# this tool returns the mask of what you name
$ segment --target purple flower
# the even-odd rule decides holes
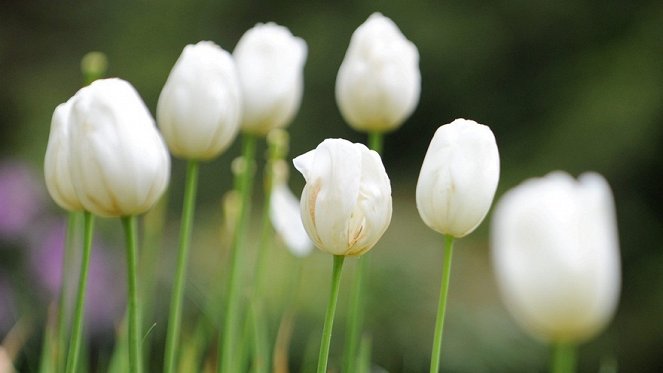
[[[111,331],[120,322],[125,306],[123,266],[119,262],[119,258],[111,254],[115,251],[108,250],[101,240],[94,239],[90,261],[86,298],[86,328],[92,335]],[[62,278],[62,266],[66,228],[63,223],[52,225],[45,233],[40,243],[34,247],[34,251],[31,256],[31,267],[35,275],[38,285],[46,291],[49,301],[53,301],[59,296]],[[70,278],[71,307],[78,284],[79,269],[82,247],[78,244],[75,248],[75,259],[72,266],[68,271]]]
[[[0,207],[0,238],[12,240],[27,231],[31,224],[38,215],[40,211],[43,199],[43,193],[40,182],[30,167],[22,161],[6,160],[0,162]]]

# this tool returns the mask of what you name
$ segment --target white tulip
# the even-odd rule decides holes
[[[386,230],[390,222],[392,213],[392,203],[390,182],[379,155],[362,144],[353,143],[342,139],[326,139],[316,149],[299,156],[293,160],[296,169],[302,173],[306,182],[301,198],[301,217],[307,232],[318,248],[335,255],[361,255],[373,247]]]
[[[70,170],[69,147],[69,118],[71,107],[71,99],[65,103],[59,105],[55,110],[52,117],[51,126],[44,164],[44,171],[47,190],[55,202],[64,209],[70,211],[82,211],[83,207],[72,183],[72,179]]]
[[[99,216],[112,217],[136,215],[146,211],[155,204],[167,186],[170,172],[170,158],[166,147],[147,108],[134,88],[126,81],[115,78],[96,81],[90,85],[79,90],[73,98],[69,121],[70,151],[69,155],[73,185],[85,209]]]
[[[275,230],[292,254],[298,257],[302,257],[308,255],[313,248],[313,244],[309,238],[302,222],[300,208],[300,202],[287,185],[287,163],[281,159],[274,167],[273,185],[271,193],[269,214],[270,212],[270,219]]]
[[[202,41],[194,45],[187,45],[171,71],[158,100],[157,111],[157,122],[170,149],[174,155],[188,159],[204,160],[214,158],[227,149],[235,138],[239,129],[241,114],[241,93],[238,76],[234,61],[230,54],[211,41]]]
[[[307,55],[307,44],[300,38],[294,37],[287,28],[273,23],[255,25],[242,36],[233,52],[238,69],[243,98],[243,105],[242,130],[248,133],[264,136],[273,128],[283,128],[291,122],[298,110],[301,102],[303,87],[303,69]]]
[[[542,178],[528,180],[506,193],[497,204],[491,225],[491,237],[493,264],[499,287],[506,305],[520,325],[532,334],[549,342],[580,342],[591,338],[604,328],[615,312],[620,290],[620,257],[615,212],[611,190],[604,178],[594,173],[582,174],[577,181],[566,173],[554,172]]]
[[[343,117],[354,129],[367,132],[383,132],[393,130],[398,127],[411,115],[419,101],[421,86],[421,79],[419,67],[419,55],[416,46],[405,37],[393,21],[379,13],[374,13],[353,33],[348,50],[338,72],[336,83],[336,100]]]
[[[489,127],[470,120],[457,119],[451,123],[442,126],[436,131],[427,151],[420,173],[416,190],[416,201],[418,210],[423,221],[431,228],[440,233],[458,238],[469,234],[482,222],[490,207],[498,184],[500,167],[499,154],[494,135]]]

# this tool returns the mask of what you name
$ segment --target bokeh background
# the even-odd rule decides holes
[[[5,0],[0,7],[0,338],[20,322],[26,340],[15,357],[20,371],[36,371],[47,312],[57,294],[64,216],[44,191],[42,166],[53,108],[73,95],[81,85],[80,58],[89,51],[102,51],[109,57],[108,75],[130,80],[154,113],[159,92],[184,45],[210,39],[231,52],[243,32],[259,22],[273,21],[286,26],[308,43],[304,97],[300,112],[290,127],[292,157],[311,149],[327,137],[366,141],[344,124],[334,101],[334,82],[352,32],[375,10],[393,19],[419,50],[422,75],[421,103],[403,127],[387,136],[383,158],[393,184],[394,216],[388,232],[371,254],[366,324],[372,341],[374,365],[392,372],[424,372],[428,368],[442,259],[442,239],[422,223],[416,211],[414,194],[419,168],[436,127],[461,116],[491,126],[501,152],[502,174],[496,198],[524,179],[561,169],[576,175],[589,169],[604,174],[613,189],[617,206],[623,266],[622,296],[614,321],[597,339],[580,346],[580,371],[656,372],[663,368],[663,85],[663,2],[654,0],[604,1],[593,0],[464,2],[416,1],[137,1],[33,1]],[[548,347],[520,332],[501,304],[490,266],[489,216],[479,229],[456,245],[442,362],[445,372],[546,371]],[[205,311],[208,300],[219,296],[217,290],[226,270],[221,198],[233,185],[229,162],[239,154],[239,140],[226,154],[202,167],[190,280],[188,284],[185,328],[191,328]],[[105,371],[124,306],[123,257],[120,225],[115,221],[99,220],[88,315],[90,369]],[[303,281],[298,291],[298,315],[291,346],[290,366],[295,371],[306,371],[317,352],[331,269],[331,257],[316,251],[302,261]],[[165,236],[158,250],[159,295],[151,317],[154,367],[160,362],[182,191],[185,162],[174,160]],[[294,260],[282,246],[275,243],[269,262],[272,333],[276,330],[286,294],[293,291],[289,276]],[[354,267],[352,259],[345,269],[330,363],[337,366],[341,355],[347,300]],[[290,185],[298,193],[304,184],[302,178],[293,172]],[[255,221],[259,217],[261,193],[258,186],[254,198]],[[246,274],[250,277],[252,248],[249,244]]]

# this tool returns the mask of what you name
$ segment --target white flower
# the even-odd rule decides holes
[[[82,211],[83,208],[79,198],[76,193],[73,184],[70,170],[69,147],[69,118],[71,107],[71,99],[65,103],[59,105],[55,110],[52,117],[51,126],[44,164],[44,171],[47,190],[55,202],[64,209],[70,211]]]
[[[379,155],[361,144],[354,144],[344,139],[326,139],[317,148],[294,159],[295,168],[302,173],[306,182],[301,198],[301,217],[307,232],[318,248],[335,255],[361,255],[373,247],[386,230],[390,222],[392,213],[392,203],[390,182]]]
[[[402,124],[414,110],[419,100],[421,85],[421,79],[419,67],[419,56],[416,46],[405,37],[393,21],[379,13],[374,13],[353,33],[348,50],[338,72],[336,83],[336,100],[344,119],[356,130],[368,132],[383,132],[393,130]]]
[[[128,216],[143,213],[155,204],[167,186],[170,170],[170,158],[166,147],[147,108],[134,88],[126,81],[115,78],[96,81],[90,85],[79,90],[72,99],[69,120],[69,160],[71,167],[72,182],[83,207],[96,215],[108,217]]]
[[[239,129],[241,114],[241,95],[238,76],[234,61],[228,52],[212,42],[202,41],[194,45],[187,45],[171,71],[160,95],[157,107],[157,122],[172,153],[183,158],[203,160],[214,158],[229,147],[235,138]]]
[[[528,180],[505,194],[497,204],[492,222],[491,237],[493,264],[499,287],[506,305],[520,325],[532,334],[549,342],[580,342],[591,338],[604,328],[615,312],[620,290],[620,262],[615,212],[610,187],[600,175],[593,173],[582,174],[577,181],[565,173],[555,172],[541,178]]]
[[[499,178],[500,163],[498,150],[493,133],[488,127],[469,120],[457,119],[451,123],[441,126],[436,132],[430,144],[421,169],[416,190],[416,202],[422,220],[431,228],[440,233],[458,238],[471,233],[483,220],[491,205]]]
[[[274,184],[271,192],[270,207],[270,219],[275,230],[292,254],[298,257],[302,257],[308,255],[313,248],[313,244],[309,238],[302,222],[300,208],[300,202],[287,185],[287,164],[282,160],[274,165]]]
[[[243,98],[243,105],[242,130],[249,133],[265,136],[272,128],[282,128],[288,125],[298,111],[301,101],[303,89],[303,69],[307,55],[307,45],[301,38],[294,37],[287,28],[273,23],[255,25],[242,36],[233,52],[238,69]]]

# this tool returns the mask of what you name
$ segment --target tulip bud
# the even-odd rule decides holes
[[[392,203],[390,182],[379,155],[362,144],[354,144],[344,139],[326,139],[316,149],[299,156],[293,160],[295,168],[302,173],[306,181],[300,204],[302,221],[308,234],[318,248],[331,254],[355,256],[363,254],[373,247],[386,230],[390,222],[392,213]]]
[[[170,168],[170,159],[165,145],[148,110],[137,92],[128,82],[116,78],[96,81],[90,85],[79,90],[72,99],[69,123],[69,158],[71,165],[72,182],[84,209],[100,216],[111,217],[128,216],[143,213],[155,204],[164,191],[168,183]]]
[[[203,41],[193,45],[187,45],[171,71],[158,100],[157,111],[157,122],[172,153],[182,158],[204,160],[214,158],[227,149],[235,138],[239,129],[241,113],[241,93],[235,64],[230,54],[212,42]]]
[[[491,225],[491,240],[493,264],[498,284],[506,305],[518,323],[533,335],[549,342],[579,342],[589,339],[603,329],[614,313],[618,300],[620,288],[620,262],[615,212],[610,186],[600,175],[593,173],[584,174],[576,181],[566,173],[554,172],[542,178],[528,180],[506,193],[497,204]]]
[[[233,52],[239,74],[243,101],[242,130],[252,134],[264,136],[273,128],[283,128],[290,123],[298,110],[301,102],[303,87],[303,69],[307,54],[307,45],[301,38],[294,37],[287,28],[273,23],[255,25],[242,36]]]
[[[308,255],[313,247],[313,244],[309,238],[302,222],[299,201],[287,185],[287,177],[288,171],[287,164],[284,160],[279,160],[273,165],[274,171],[274,185],[271,192],[270,205],[270,219],[275,230],[292,254],[298,257],[302,257]]]
[[[457,119],[451,123],[442,126],[436,131],[427,151],[420,173],[416,190],[417,207],[423,221],[431,228],[437,232],[459,238],[471,233],[482,221],[490,208],[498,182],[500,165],[498,149],[492,132],[489,127],[470,120]]]
[[[348,50],[338,72],[336,83],[336,100],[343,117],[355,130],[367,132],[383,132],[394,130],[404,122],[414,110],[419,100],[421,85],[421,79],[419,67],[419,56],[416,46],[405,37],[393,21],[379,13],[374,13],[353,33]]]
[[[70,211],[82,211],[83,207],[73,185],[70,169],[69,141],[69,118],[72,100],[71,99],[65,103],[59,105],[55,110],[52,117],[51,126],[44,164],[44,171],[47,190],[55,202],[64,209]]]

